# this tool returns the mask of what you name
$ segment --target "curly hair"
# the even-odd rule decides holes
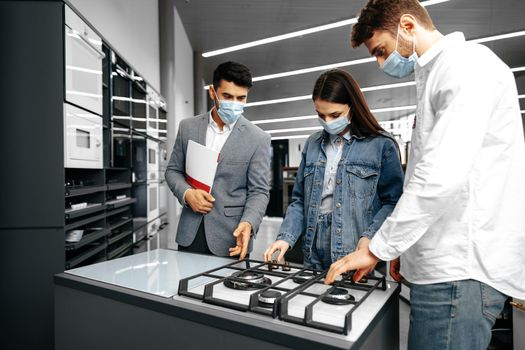
[[[351,44],[353,48],[360,46],[363,42],[371,38],[376,30],[384,30],[389,32],[395,37],[401,16],[405,14],[410,14],[414,16],[419,24],[424,28],[428,30],[435,30],[432,20],[426,9],[416,0],[369,0],[358,16],[358,22],[352,27],[351,40]]]

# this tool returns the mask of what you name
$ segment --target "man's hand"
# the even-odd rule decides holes
[[[358,251],[362,249],[368,249],[369,243],[370,243],[370,239],[367,237],[361,237],[359,240],[355,251]],[[373,272],[375,265],[374,263],[374,266],[373,266],[366,271],[365,271],[363,276],[366,275],[367,275]]]
[[[213,206],[213,202],[215,201],[214,197],[210,194],[202,190],[198,189],[191,189],[186,191],[184,199],[194,212],[202,214],[207,214],[212,210]]]
[[[400,282],[404,279],[402,275],[400,273],[400,259],[399,257],[391,261],[390,262],[390,274],[392,277],[396,282]]]
[[[332,264],[328,272],[324,282],[326,284],[332,284],[338,276],[347,271],[356,270],[356,271],[353,277],[354,281],[359,281],[369,270],[374,268],[379,259],[370,252],[369,247],[369,238],[360,243],[357,249],[352,253],[351,253]]]
[[[274,252],[279,251],[280,252],[278,256],[277,261],[282,261],[284,258],[285,253],[286,253],[289,248],[289,244],[286,241],[282,240],[278,240],[271,244],[268,248],[264,253],[264,261],[268,262],[272,260],[272,256]]]
[[[230,256],[240,255],[239,260],[244,259],[248,252],[249,241],[251,237],[252,227],[250,223],[246,222],[240,222],[237,228],[233,233],[236,238],[236,246],[229,249]]]

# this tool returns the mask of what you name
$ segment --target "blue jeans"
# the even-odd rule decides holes
[[[312,250],[312,254],[308,260],[305,255],[304,266],[310,268],[321,270],[325,270],[329,268],[332,262],[331,259],[331,235],[332,213],[327,213],[321,214],[318,217]]]
[[[497,317],[503,309],[507,296],[485,284],[474,280],[466,280],[425,285],[410,284],[410,301],[411,305],[409,334],[408,339],[408,349],[413,350],[426,349],[446,350],[486,350],[491,340],[491,330]]]

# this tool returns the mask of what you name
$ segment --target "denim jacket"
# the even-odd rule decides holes
[[[333,204],[331,234],[331,257],[333,262],[355,250],[359,238],[365,236],[371,238],[380,227],[385,219],[390,215],[402,193],[403,185],[403,173],[400,162],[397,144],[387,133],[383,135],[364,137],[354,135],[344,143],[342,156],[337,168],[336,183],[333,195]],[[315,242],[314,238],[319,211],[326,164],[326,149],[330,140],[326,131],[320,131],[310,136],[305,145],[302,154],[302,159],[297,175],[292,195],[292,202],[287,209],[285,218],[280,228],[277,239],[286,241],[292,247],[304,233],[303,253],[305,261],[309,261]]]

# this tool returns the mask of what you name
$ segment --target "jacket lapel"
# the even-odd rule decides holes
[[[209,112],[199,116],[197,140],[195,141],[204,146],[206,145],[206,136],[209,119]]]
[[[220,152],[221,156],[220,155],[219,165],[223,160],[225,155],[230,154],[238,144],[238,140],[242,137],[242,132],[246,125],[247,121],[242,115],[238,120]]]

